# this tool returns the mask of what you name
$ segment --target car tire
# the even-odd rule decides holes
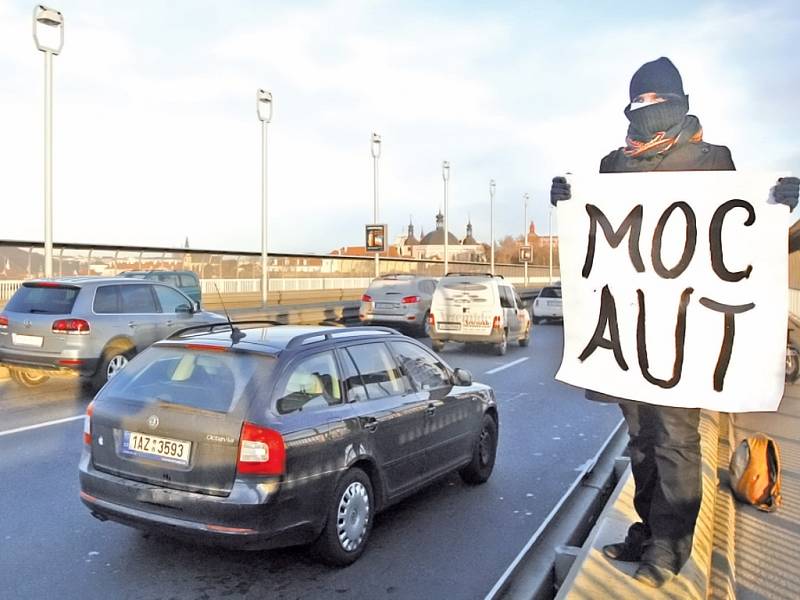
[[[524,337],[519,339],[518,342],[520,347],[525,347],[529,346],[530,340],[530,336],[531,330],[530,326],[529,326]]]
[[[26,369],[14,368],[9,368],[9,374],[12,380],[23,387],[33,388],[43,384],[50,379],[49,375]]]
[[[126,365],[135,354],[135,348],[119,346],[114,346],[105,349],[102,356],[96,372],[91,381],[91,387],[98,390],[121,369]]]
[[[508,336],[506,331],[504,329],[502,340],[494,345],[494,350],[496,355],[501,356],[505,355],[507,350],[508,344]]]
[[[785,382],[790,383],[795,383],[800,375],[800,356],[797,349],[791,344],[787,345]]]
[[[498,429],[496,420],[491,414],[484,414],[480,432],[474,444],[472,459],[470,463],[459,471],[459,475],[466,484],[475,485],[484,483],[489,479],[495,463],[498,440]]]
[[[370,479],[364,471],[358,468],[352,468],[344,474],[337,485],[329,506],[325,525],[320,536],[315,543],[315,549],[323,561],[334,566],[345,566],[351,564],[360,557],[366,546],[372,527],[375,510],[373,488]]]
[[[442,352],[445,346],[445,342],[444,341],[436,340],[432,340],[432,349],[436,352]]]
[[[419,329],[419,335],[422,337],[429,337],[430,335],[429,311],[426,311],[423,318],[423,322]]]

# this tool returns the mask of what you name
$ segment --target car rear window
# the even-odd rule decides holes
[[[50,285],[44,286],[33,284],[24,284],[17,291],[8,303],[4,309],[10,312],[48,314],[70,314],[80,289],[73,286],[58,286]]]
[[[244,352],[220,352],[189,349],[178,347],[150,347],[109,381],[104,391],[106,395],[147,403],[158,402],[177,404],[199,409],[225,413],[230,411],[256,373],[261,377],[268,377],[272,372],[274,359]]]
[[[489,287],[486,285],[478,282],[470,281],[465,281],[453,281],[442,284],[443,287],[450,290],[474,292],[483,291],[488,291]]]
[[[197,287],[199,284],[196,277],[192,275],[184,274],[180,274],[180,282],[181,286],[186,287]]]
[[[544,288],[539,295],[539,297],[548,298],[562,298],[561,288]]]

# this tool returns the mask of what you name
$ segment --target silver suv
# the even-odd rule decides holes
[[[156,282],[131,279],[100,277],[66,277],[55,279],[29,281],[24,283],[0,313],[0,365],[7,367],[15,382],[28,386],[37,385],[47,380],[50,374],[72,372],[89,379],[95,387],[100,387],[134,356],[155,342],[185,327],[226,320],[222,316],[200,310],[199,305],[173,287]]]
[[[366,325],[382,324],[394,327],[404,327],[412,329],[419,335],[427,336],[429,332],[428,319],[433,294],[438,280],[432,278],[418,277],[413,275],[391,274],[375,278],[362,296],[359,312],[359,320]]]

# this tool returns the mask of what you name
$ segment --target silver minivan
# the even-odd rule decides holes
[[[395,327],[406,327],[412,329],[418,334],[426,336],[429,334],[428,319],[433,294],[437,284],[437,279],[410,275],[394,274],[384,275],[373,280],[369,287],[362,296],[359,312],[359,320],[365,324],[383,324]]]
[[[25,386],[35,386],[47,380],[51,374],[75,373],[90,380],[96,387],[100,387],[134,356],[155,342],[185,327],[226,320],[222,316],[200,310],[198,304],[173,287],[155,282],[132,279],[100,277],[66,277],[54,279],[26,281],[17,291],[0,314],[0,365],[7,367],[13,380]]]

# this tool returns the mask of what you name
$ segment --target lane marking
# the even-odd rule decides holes
[[[32,425],[17,428],[3,431],[0,431],[0,437],[13,434],[36,429],[56,425],[78,420],[78,419],[82,419],[86,416],[82,414],[74,416],[55,420]]]
[[[524,357],[487,371],[486,370],[485,374],[490,375],[511,367],[521,363],[528,360],[531,357]]]

